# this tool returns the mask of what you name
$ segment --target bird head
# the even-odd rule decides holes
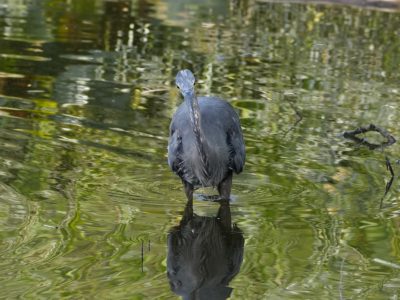
[[[193,74],[190,70],[184,69],[186,70],[183,70],[179,71],[176,77],[176,84],[177,86],[180,90],[183,95],[188,94],[193,91],[195,82],[195,78]]]

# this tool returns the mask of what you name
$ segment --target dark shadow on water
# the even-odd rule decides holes
[[[192,201],[187,203],[181,220],[179,225],[171,228],[168,238],[167,274],[170,286],[172,291],[186,300],[193,299],[205,299],[209,300],[220,299],[226,299],[232,294],[232,289],[228,286],[230,281],[238,274],[243,260],[244,240],[242,232],[237,226],[232,224],[231,220],[230,203],[222,200],[216,217],[205,217],[194,214]]]

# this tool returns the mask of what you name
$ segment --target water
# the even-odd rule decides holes
[[[0,277],[2,299],[177,299],[170,289],[166,273],[167,255],[167,235],[182,219],[186,203],[180,180],[170,172],[166,163],[166,148],[170,118],[181,100],[173,82],[176,72],[183,68],[191,68],[198,78],[198,94],[221,95],[239,110],[247,148],[246,171],[234,178],[231,218],[244,235],[244,259],[236,276],[229,282],[233,299],[397,299],[400,293],[400,257],[398,161],[400,154],[398,143],[383,149],[372,150],[341,137],[342,132],[373,123],[387,130],[396,138],[400,136],[398,125],[400,96],[399,79],[400,15],[391,4],[375,9],[354,6],[271,3],[260,1],[81,1],[13,1],[1,0],[0,5]],[[196,200],[194,211],[212,223],[218,209],[218,204]],[[385,165],[386,156],[391,163],[395,174],[394,182],[379,208],[390,174]],[[383,139],[378,134],[368,133],[362,136],[379,144]]]

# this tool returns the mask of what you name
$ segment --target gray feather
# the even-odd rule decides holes
[[[205,156],[205,161],[199,153],[195,135],[193,130],[187,105],[183,103],[179,106],[171,121],[170,130],[170,136],[168,148],[168,161],[170,168],[183,179],[195,186],[217,186],[226,176],[229,171],[233,170],[237,173],[241,172],[243,168],[245,159],[245,148],[239,118],[232,106],[227,102],[221,99],[214,97],[198,97],[198,101],[200,110],[201,117],[202,145]]]

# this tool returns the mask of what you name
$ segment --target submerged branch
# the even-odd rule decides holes
[[[373,124],[368,125],[370,126],[364,127],[360,127],[352,131],[347,131],[343,133],[343,137],[350,139],[362,145],[366,146],[371,150],[382,149],[391,145],[395,143],[396,139],[387,131]],[[369,132],[370,131],[376,131],[387,140],[379,144],[370,143],[367,139],[358,137],[357,135],[363,133]],[[382,208],[384,198],[388,193],[393,183],[394,179],[394,172],[392,166],[388,157],[386,155],[385,159],[386,169],[390,172],[391,178],[387,183],[385,188],[385,192],[380,202],[380,208]]]
[[[394,174],[390,161],[388,157],[386,157],[386,169],[390,171],[391,177],[389,181],[387,183],[385,188],[385,192],[382,198],[381,197],[380,208],[382,208],[383,202],[383,200],[389,191],[392,185],[394,178]]]
[[[296,120],[292,126],[285,132],[283,134],[284,137],[292,130],[302,121],[303,117],[299,110],[290,102],[289,103],[291,107],[294,111],[296,115]]]
[[[343,137],[349,139],[350,139],[362,145],[363,145],[367,146],[370,150],[374,150],[378,148],[384,148],[389,146],[395,143],[397,141],[396,140],[390,133],[383,129],[373,124],[371,124],[367,127],[360,127],[352,131],[347,131],[343,133]],[[387,139],[387,141],[380,144],[369,143],[367,139],[358,137],[357,135],[363,133],[369,132],[370,131],[375,131],[379,133],[385,138]]]

